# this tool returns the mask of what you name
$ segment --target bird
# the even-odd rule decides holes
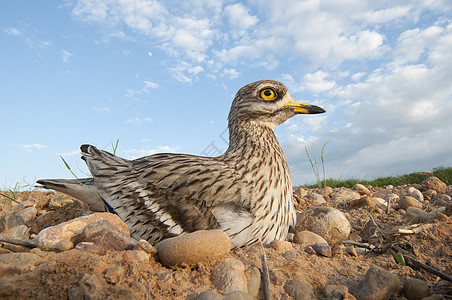
[[[284,153],[274,132],[275,127],[296,115],[325,113],[324,109],[318,106],[306,104],[296,101],[283,83],[272,80],[260,80],[246,85],[239,89],[233,100],[228,117],[229,145],[224,153],[216,157],[207,157],[188,154],[160,153],[131,160],[125,159],[91,145],[85,144],[81,146],[81,157],[87,165],[92,177],[81,179],[44,179],[36,181],[40,187],[57,190],[89,203],[96,209],[116,213],[127,225],[133,238],[146,240],[154,245],[164,239],[199,230],[221,229],[230,237],[231,249],[259,243],[267,244],[275,240],[285,240],[290,226],[295,226],[296,214],[294,206],[290,170]]]

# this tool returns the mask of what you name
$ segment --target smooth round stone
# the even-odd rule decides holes
[[[355,184],[352,188],[352,190],[356,191],[357,192],[361,195],[370,195],[371,193],[364,185],[357,183],[359,184]]]
[[[422,182],[421,184],[424,189],[431,189],[437,191],[445,191],[447,187],[447,185],[441,181],[441,180],[436,177],[433,176],[428,178],[423,181]]]
[[[164,265],[172,266],[186,264],[191,265],[203,262],[213,262],[223,257],[230,252],[231,244],[229,237],[222,230],[201,230],[194,232],[181,235],[176,237],[163,240],[155,246],[157,249],[159,258]]]
[[[238,291],[248,291],[247,281],[246,276],[244,271],[245,267],[243,263],[238,259],[229,257],[222,260],[216,263],[213,268],[211,274],[211,281],[215,287],[218,291],[224,294],[230,293]]]
[[[294,299],[299,300],[309,300],[314,299],[314,294],[311,286],[307,283],[303,281],[297,279],[293,279],[286,282],[283,287],[285,292]]]
[[[405,280],[403,287],[403,293],[407,299],[412,300],[419,300],[429,295],[429,286],[422,280],[413,278],[409,278]]]
[[[303,247],[312,245],[316,243],[323,243],[328,244],[326,240],[322,237],[317,234],[314,233],[309,231],[299,231],[301,232],[297,232],[294,236],[294,243],[300,244]]]
[[[405,210],[409,207],[423,208],[422,207],[422,203],[420,202],[415,198],[411,196],[403,196],[405,197],[401,197],[399,201],[399,206],[400,208]]]

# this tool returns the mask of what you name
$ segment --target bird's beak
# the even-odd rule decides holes
[[[326,111],[322,108],[318,106],[306,104],[295,101],[285,105],[284,107],[287,107],[293,109],[293,112],[300,114],[316,114],[323,113]]]

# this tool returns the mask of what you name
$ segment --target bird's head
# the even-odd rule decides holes
[[[298,114],[316,114],[325,112],[324,109],[318,106],[301,103],[296,101],[290,94],[286,86],[278,81],[270,80],[261,80],[246,85],[239,90],[234,98],[228,118],[230,123],[237,122],[258,122],[273,128],[290,118]]]

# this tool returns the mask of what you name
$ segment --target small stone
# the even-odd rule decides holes
[[[409,207],[406,211],[406,215],[408,223],[415,224],[424,222],[427,216],[427,212],[419,208],[413,207]]]
[[[191,265],[203,262],[213,262],[223,257],[229,253],[231,246],[229,237],[221,230],[202,230],[191,233],[187,233],[173,238],[169,238],[162,241],[156,245],[158,252],[159,259],[166,265],[171,266],[186,264]]]
[[[212,270],[211,276],[211,280],[213,284],[217,290],[224,294],[230,293],[236,291],[247,291],[247,280],[244,271],[244,264],[240,260],[233,258],[225,258],[215,264]]]
[[[294,236],[294,243],[300,244],[303,247],[309,246],[314,244],[317,243],[324,243],[328,244],[326,240],[324,238],[317,234],[310,231],[299,231],[301,232],[297,232]]]
[[[195,300],[223,300],[223,296],[214,291],[210,290],[207,290],[197,295],[194,299]]]
[[[61,207],[62,207],[63,204],[66,203],[72,202],[72,200],[65,195],[59,193],[57,194],[51,198],[47,205],[49,209],[55,210]]]
[[[122,251],[128,249],[133,249],[138,242],[123,232],[119,231],[116,227],[106,220],[99,220],[101,221],[94,222],[87,225],[83,230],[82,237],[83,235],[83,241],[90,242],[97,244],[102,245],[108,249],[110,249],[118,251]]]
[[[0,218],[0,232],[7,230],[19,225],[25,225],[25,223],[21,216],[7,213],[1,217]]]
[[[313,249],[319,254],[326,257],[332,257],[331,248],[328,244],[324,243],[314,243],[316,244],[312,245]]]
[[[343,203],[347,204],[351,202],[360,198],[360,194],[350,189],[344,188],[334,194],[332,198],[333,203],[338,204]]]
[[[307,283],[298,279],[294,279],[287,281],[284,285],[284,291],[295,300],[307,300],[314,299],[314,294],[311,286]]]
[[[352,188],[352,190],[357,192],[361,195],[370,195],[371,193],[364,185],[357,183],[359,184],[355,184]]]
[[[373,197],[367,196],[362,196],[362,197],[352,202],[351,201],[350,208],[353,209],[365,207],[372,207],[377,205],[380,204],[380,201]]]
[[[330,244],[335,244],[343,239],[347,239],[350,233],[351,229],[350,223],[344,214],[344,213],[334,207],[321,206],[319,207],[313,207],[303,211],[299,216],[295,227],[295,231],[300,231],[304,230],[311,231],[321,236]]]
[[[333,195],[333,189],[329,186],[327,186],[321,189],[321,194],[326,196],[331,197],[332,193]]]
[[[445,300],[447,299],[442,296],[443,295],[437,294],[433,294],[427,297],[421,299],[423,300]]]
[[[416,198],[409,196],[404,196],[400,198],[399,203],[399,208],[406,210],[407,210],[408,207],[411,207],[422,208],[422,203],[417,200]]]
[[[293,192],[295,193],[293,194],[299,195],[297,196],[303,197],[307,195],[307,191],[306,189],[301,187],[296,187],[298,188],[294,188]]]
[[[331,247],[331,253],[333,257],[338,257],[342,256],[344,252],[343,247],[337,244]]]
[[[304,251],[308,254],[312,255],[316,254],[316,252],[312,246],[309,246],[305,247]]]
[[[151,255],[151,256],[155,256],[157,253],[157,249],[153,246],[147,241],[143,239],[142,238],[134,248],[134,250],[141,250]]]
[[[90,242],[79,242],[74,248],[80,251],[81,251],[98,255],[103,255],[107,254],[108,251],[107,250],[104,246]]]
[[[407,278],[404,283],[403,286],[403,290],[402,288],[403,293],[408,300],[419,300],[425,297],[428,297],[429,293],[429,286],[423,280],[412,278]]]
[[[368,269],[362,281],[360,281],[355,291],[355,298],[362,300],[388,300],[393,295],[397,293],[400,289],[400,282],[397,276],[382,268],[373,266]]]
[[[371,239],[376,237],[379,229],[378,225],[375,222],[373,218],[369,218],[369,219],[365,224],[363,228],[360,233],[360,236],[362,240],[367,242],[368,241]]]
[[[417,189],[413,187],[409,187],[408,190],[407,189],[409,195],[415,198],[419,201],[422,202],[424,201],[424,197],[422,193]]]
[[[345,247],[343,250],[345,254],[346,252],[349,256],[354,257],[358,257],[358,254],[355,247],[351,246],[349,247]]]
[[[23,240],[28,240],[28,238],[30,234],[30,230],[28,226],[24,225],[17,225],[2,232],[2,236],[3,235],[13,238]]]
[[[285,241],[275,240],[269,244],[269,247],[279,252],[284,252],[289,251],[293,249],[292,243]]]
[[[316,193],[309,193],[309,194],[304,197],[307,198],[311,202],[313,206],[319,206],[327,203],[324,197],[323,196]]]
[[[28,272],[34,270],[36,266],[40,259],[38,255],[31,253],[12,253],[0,255],[0,278],[10,276],[16,275]]]
[[[124,252],[123,259],[123,263],[126,265],[130,265],[142,263],[149,262],[149,254],[143,251],[139,250],[128,250]]]
[[[50,250],[58,252],[63,252],[71,249],[74,248],[74,244],[71,241],[67,240],[62,240],[55,244],[53,245]]]
[[[438,192],[442,192],[446,190],[447,186],[446,184],[436,177],[432,176],[433,177],[430,177],[421,182],[421,186],[425,189],[430,189],[434,190]]]
[[[81,235],[84,229],[88,224],[102,220],[107,220],[113,225],[121,231],[127,234],[129,233],[127,226],[117,215],[109,213],[95,213],[90,215],[76,218],[41,230],[38,234],[34,239],[42,249],[49,249],[55,244],[64,239],[73,241],[79,236]]]
[[[21,201],[20,203],[16,204],[9,209],[9,213],[14,214],[15,214],[24,209],[29,207],[33,206],[33,203],[31,201],[25,200],[27,201]]]
[[[225,295],[223,299],[224,300],[253,300],[253,297],[247,293],[242,291],[237,291]]]
[[[391,190],[380,189],[372,196],[376,198],[381,198],[387,201],[391,201],[391,202],[396,200],[400,198],[399,197],[398,195],[393,193]]]
[[[84,274],[82,278],[77,282],[77,286],[71,288],[68,292],[68,300],[83,299],[101,299],[102,292],[106,283],[105,282],[100,275],[96,274]]]
[[[325,294],[327,297],[327,298],[332,300],[335,299],[344,299],[345,297],[348,293],[348,289],[346,286],[342,285],[327,285],[325,288]]]
[[[260,270],[256,267],[252,267],[249,272],[249,279],[247,283],[247,290],[250,295],[254,298],[258,295],[261,283],[261,275]]]
[[[37,212],[37,208],[34,206],[29,207],[25,208],[17,213],[15,214],[21,217],[25,223],[25,224],[29,224],[36,218]]]
[[[124,271],[121,267],[115,266],[114,266],[104,270],[103,275],[103,276],[108,283],[112,284],[116,284],[120,279],[123,275]]]

